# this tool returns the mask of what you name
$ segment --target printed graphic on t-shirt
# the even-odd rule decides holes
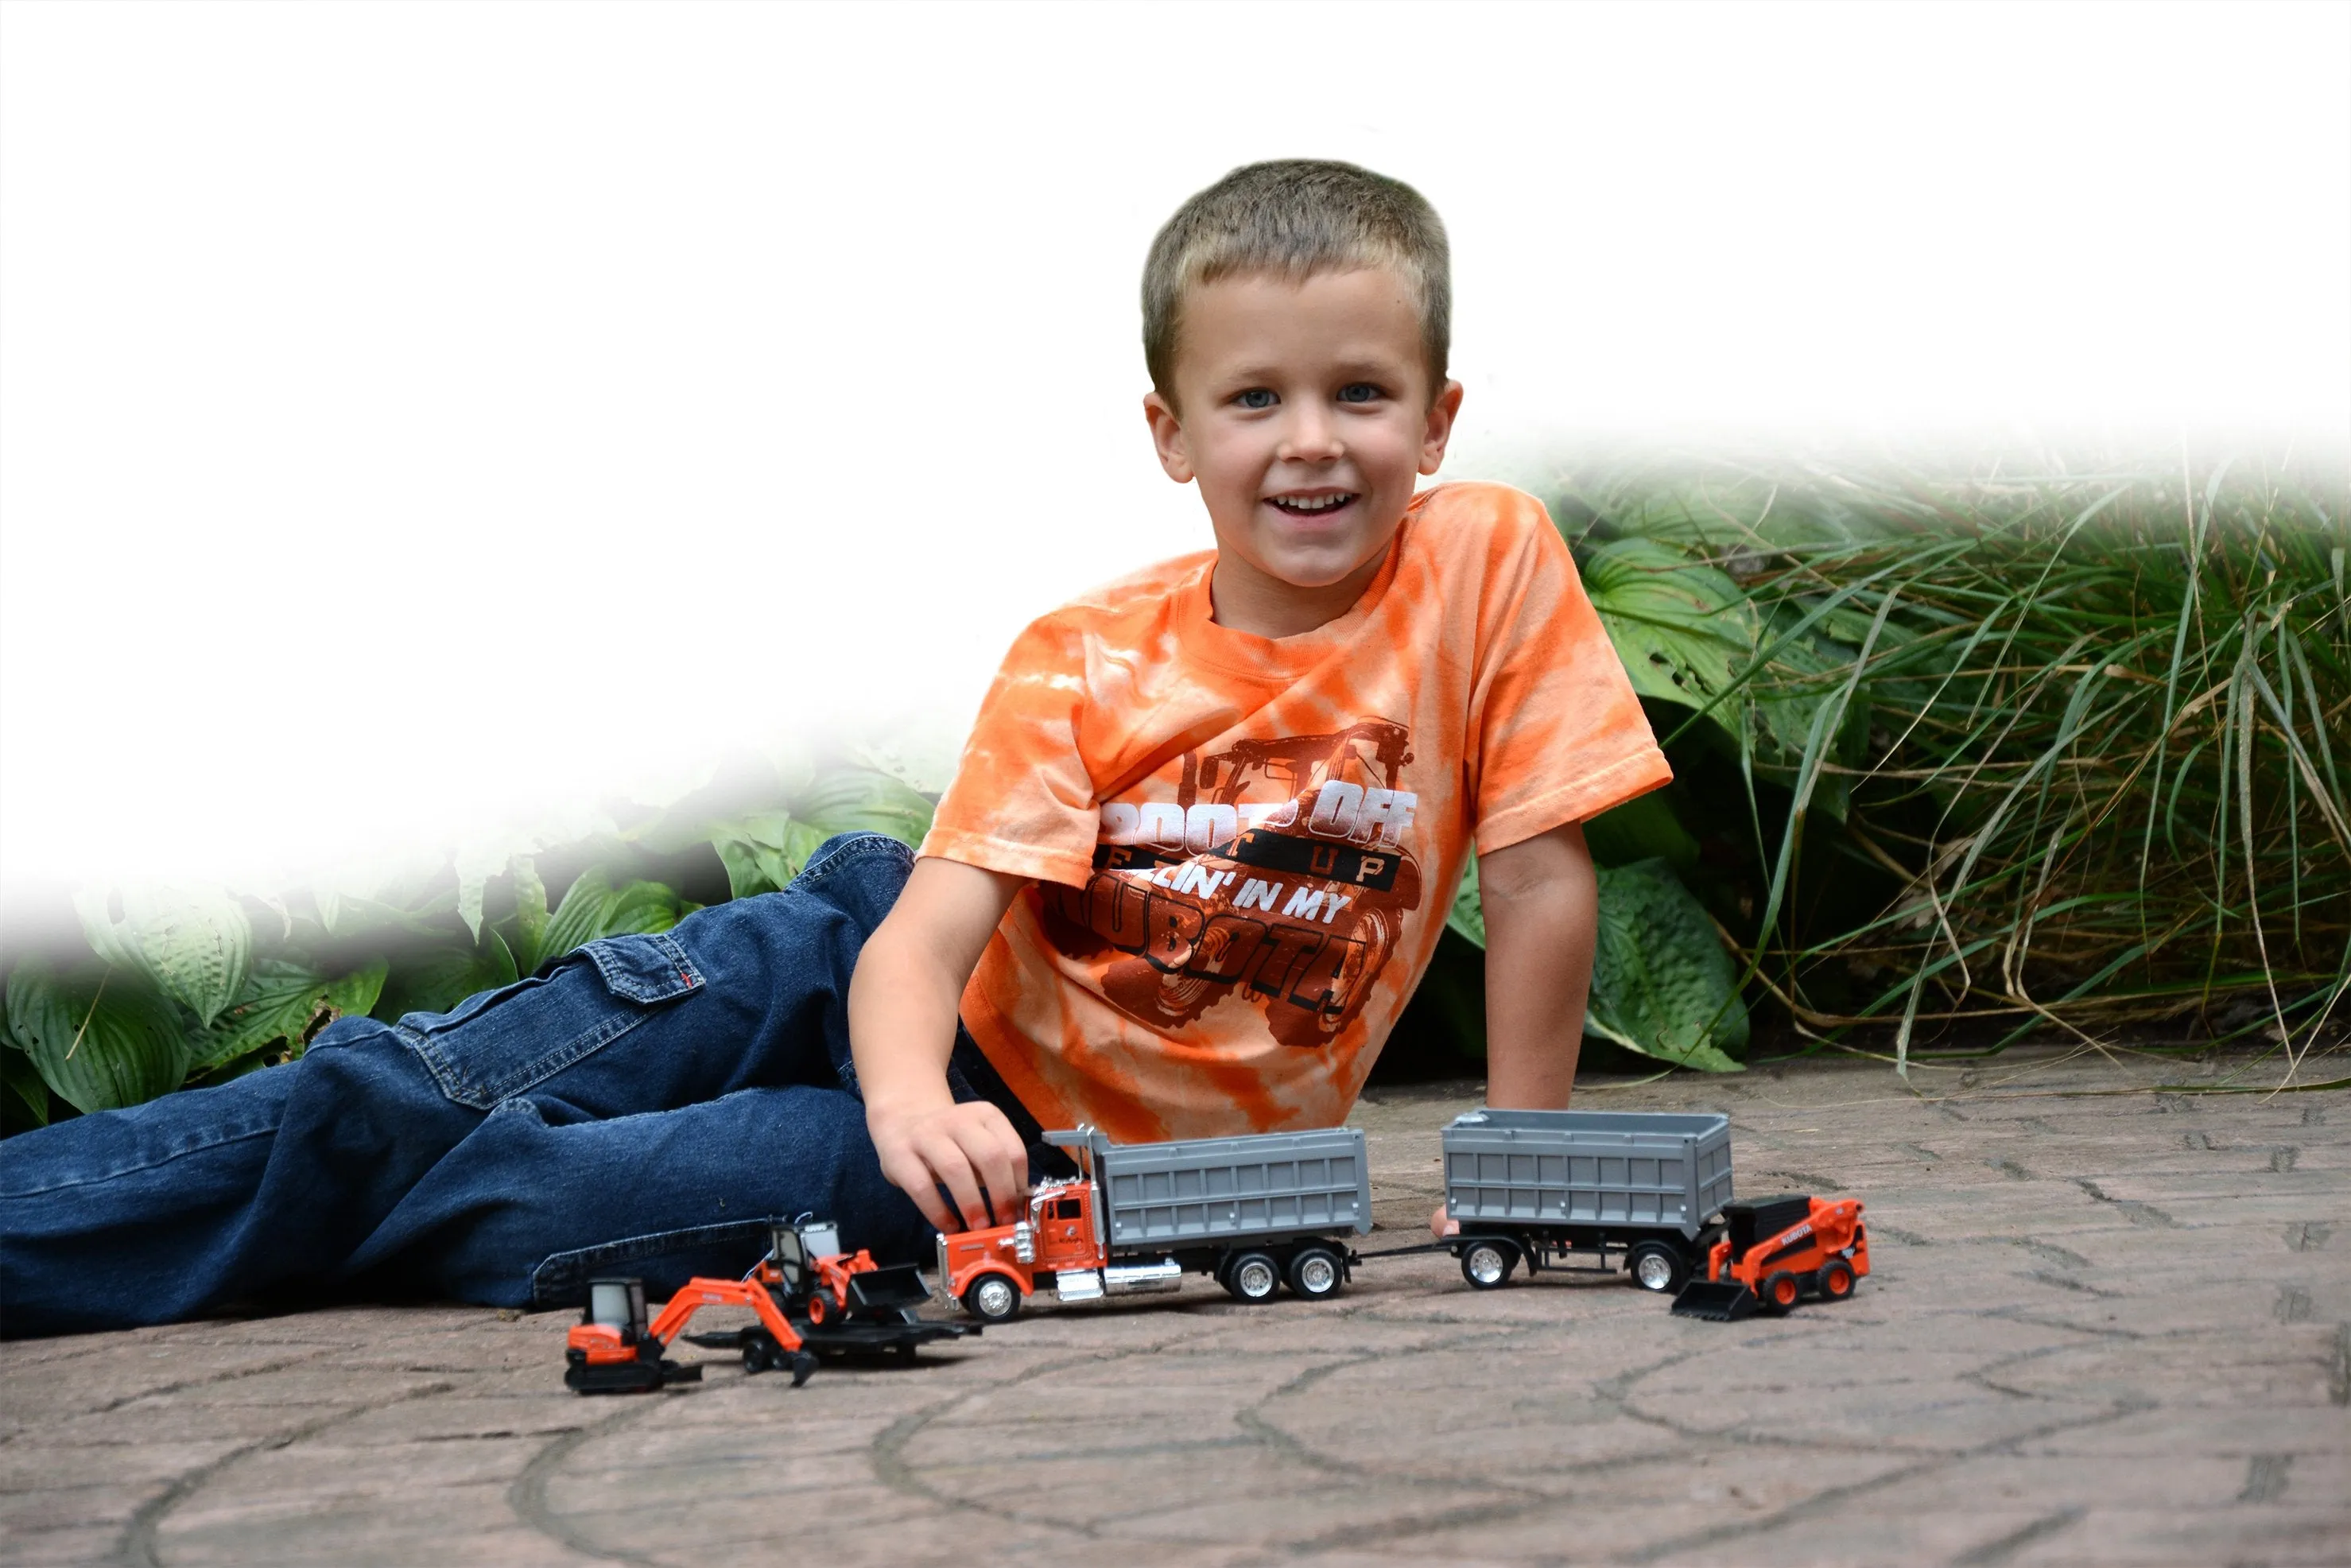
[[[1128,1017],[1161,1028],[1189,1023],[1227,996],[1239,994],[1263,1009],[1271,1036],[1287,1046],[1322,1046],[1353,1019],[1424,892],[1413,840],[1417,795],[1397,786],[1412,754],[1405,726],[1370,718],[1333,734],[1245,741],[1213,755],[1186,752],[1175,800],[1103,803],[1093,873],[1084,888],[1047,888],[1042,927],[1055,947],[1071,959],[1123,953],[1102,970],[1101,993]]]

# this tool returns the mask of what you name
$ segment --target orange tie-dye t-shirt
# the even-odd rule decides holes
[[[991,1063],[1047,1127],[1092,1123],[1123,1142],[1332,1125],[1341,1122],[1437,946],[1469,843],[1487,852],[1595,813],[1667,781],[1671,775],[1560,536],[1534,498],[1500,486],[1456,483],[1416,496],[1377,575],[1350,612],[1311,632],[1275,641],[1214,623],[1209,591],[1213,551],[1177,559],[1111,584],[1032,623],[1007,655],[921,852],[1029,879],[988,944],[962,1000],[962,1017]]]

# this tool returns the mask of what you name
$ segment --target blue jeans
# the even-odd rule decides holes
[[[880,1175],[849,1051],[845,998],[859,950],[903,888],[914,857],[896,841],[864,833],[829,840],[787,891],[707,907],[664,934],[603,938],[445,1013],[338,1019],[298,1061],[128,1109],[83,1116],[0,1143],[0,1333],[11,1337],[173,1322],[233,1301],[422,1293],[516,1308],[576,1304],[590,1274],[637,1274],[658,1299],[692,1274],[739,1274],[764,1250],[767,1222],[810,1212],[840,1223],[844,1243],[893,1261],[925,1257],[934,1233],[911,1202]],[[1033,1146],[1038,1126],[962,1035],[948,1074],[957,1099],[994,1099]]]

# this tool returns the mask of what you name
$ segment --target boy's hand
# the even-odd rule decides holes
[[[1459,1233],[1460,1227],[1458,1222],[1447,1217],[1447,1205],[1440,1203],[1432,1216],[1429,1226],[1433,1237],[1440,1240]]]
[[[942,1232],[977,1228],[1017,1220],[1027,1185],[1027,1150],[1002,1111],[983,1100],[896,1114],[885,1109],[869,1109],[868,1124],[885,1176],[911,1197],[926,1218]]]

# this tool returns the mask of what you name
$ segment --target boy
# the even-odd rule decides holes
[[[1464,391],[1445,375],[1449,317],[1447,244],[1435,213],[1409,188],[1346,165],[1287,161],[1241,169],[1185,204],[1155,242],[1145,273],[1146,414],[1165,472],[1200,487],[1218,547],[1113,584],[1032,625],[1008,657],[904,895],[863,953],[849,1004],[856,1063],[881,1167],[942,1229],[987,1223],[992,1197],[1019,1187],[1024,1147],[996,1105],[951,1099],[943,1071],[957,1014],[1025,1107],[1052,1124],[1096,1124],[1123,1141],[1338,1124],[1434,949],[1474,826],[1488,921],[1489,1101],[1500,1106],[1564,1106],[1571,1090],[1596,929],[1596,881],[1576,822],[1666,780],[1669,774],[1556,534],[1531,498],[1488,486],[1413,492],[1439,465]]]
[[[1463,392],[1445,375],[1450,302],[1445,236],[1434,213],[1410,188],[1344,164],[1286,161],[1242,168],[1186,204],[1154,243],[1144,282],[1147,417],[1163,469],[1202,490],[1218,549],[1139,572],[1035,622],[1005,661],[920,858],[870,834],[831,841],[786,893],[711,907],[664,935],[601,940],[448,1014],[338,1020],[298,1063],[0,1144],[0,1332],[32,1334],[169,1319],[255,1293],[423,1288],[491,1304],[569,1305],[590,1274],[626,1269],[656,1291],[748,1261],[768,1216],[817,1210],[880,1256],[922,1256],[930,1232],[1002,1221],[1042,1162],[1040,1128],[1090,1122],[1124,1140],[1339,1124],[1431,953],[1474,832],[1489,923],[1489,1102],[1505,1106],[1563,1106],[1571,1090],[1596,925],[1595,879],[1576,823],[1669,776],[1558,537],[1531,498],[1495,486],[1413,487],[1439,466]]]

